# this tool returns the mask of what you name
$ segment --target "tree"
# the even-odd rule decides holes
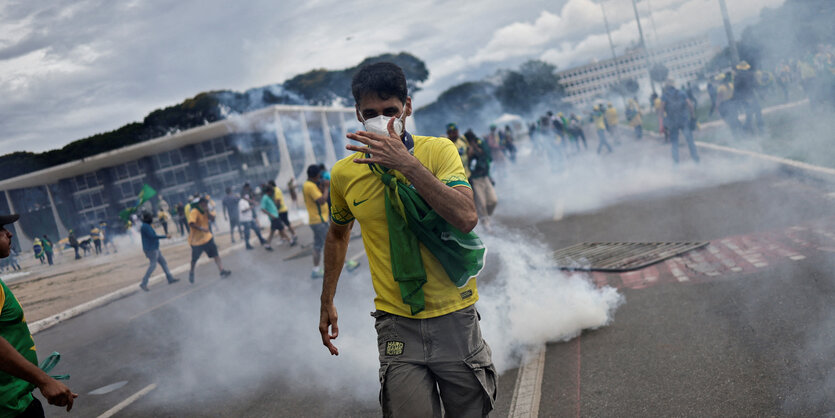
[[[506,111],[513,113],[525,114],[530,112],[539,105],[545,102],[549,103],[561,100],[565,92],[559,82],[559,78],[556,74],[556,66],[543,61],[535,60],[530,60],[521,65],[518,71],[508,71],[503,74],[501,82],[496,88],[495,95]]]

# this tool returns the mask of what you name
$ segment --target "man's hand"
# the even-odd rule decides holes
[[[416,159],[412,156],[403,144],[401,139],[394,130],[393,126],[395,118],[392,118],[387,125],[389,135],[385,136],[363,131],[347,134],[348,138],[360,142],[367,146],[347,145],[346,149],[370,154],[371,158],[358,158],[353,161],[359,164],[376,163],[388,168],[397,170],[402,172],[405,167],[411,164],[418,163]]]
[[[52,378],[48,378],[48,380],[38,386],[41,393],[47,400],[49,404],[63,407],[66,406],[66,410],[69,412],[72,408],[74,400],[78,395],[74,393],[65,385]]]
[[[322,303],[320,313],[320,320],[319,329],[322,339],[323,345],[326,346],[332,355],[339,355],[338,349],[330,341],[338,337],[337,312],[335,307],[332,302],[328,304]],[[332,334],[329,334],[329,327],[332,332]]]

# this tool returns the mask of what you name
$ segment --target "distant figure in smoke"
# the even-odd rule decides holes
[[[619,123],[619,116],[617,110],[610,101],[606,109],[605,113],[606,129],[609,136],[611,136],[615,145],[619,145],[620,143],[617,132],[617,127]]]
[[[325,189],[324,192],[319,188],[318,183],[320,179],[321,171],[320,166],[314,164],[307,167],[307,174],[308,178],[303,185],[303,195],[309,218],[309,224],[313,234],[313,269],[311,273],[311,278],[319,278],[323,277],[323,268],[319,267],[321,256],[329,226],[328,222],[329,206],[327,202],[330,190],[330,188]]]
[[[501,177],[506,169],[506,159],[502,150],[501,137],[500,133],[497,129],[496,125],[489,125],[489,132],[486,136],[486,139],[490,154],[492,158],[492,167],[495,167],[496,171],[499,172],[499,177]]]
[[[446,139],[412,135],[404,129],[406,118],[413,113],[404,72],[394,64],[382,62],[364,66],[353,76],[352,87],[358,121],[364,124],[364,130],[346,135],[357,143],[345,147],[356,153],[337,162],[332,171],[332,223],[327,238],[319,330],[324,344],[332,355],[340,353],[331,341],[339,336],[334,297],[346,254],[354,220],[360,221],[363,240],[368,256],[375,297],[375,327],[378,333],[381,389],[380,398],[383,416],[439,417],[442,411],[449,417],[487,416],[494,407],[497,388],[496,371],[491,360],[491,350],[482,338],[476,306],[478,295],[475,276],[482,259],[475,244],[480,242],[471,232],[478,220],[472,194],[456,147]],[[467,249],[454,240],[445,246],[425,235],[420,241],[410,227],[425,231],[432,228],[421,222],[407,226],[397,207],[408,204],[428,204],[445,234],[454,235],[453,228],[469,240]],[[459,255],[448,266],[462,272],[461,276],[451,280],[440,261],[425,246],[436,244]]]
[[[164,232],[165,235],[169,235],[168,227],[170,216],[170,215],[167,211],[163,210],[160,207],[157,214],[157,218],[160,224],[163,228]]]
[[[602,104],[594,106],[591,116],[592,121],[594,124],[599,140],[599,144],[597,150],[597,154],[600,154],[604,147],[612,154],[613,150],[606,137],[606,132],[605,111]]]
[[[729,128],[733,136],[738,139],[741,134],[743,129],[738,117],[738,109],[736,103],[733,99],[734,93],[734,85],[732,79],[732,74],[729,72],[724,74],[718,74],[714,80],[717,84],[717,94],[716,99],[718,111],[723,120]]]
[[[41,241],[39,238],[35,237],[33,241],[33,247],[34,257],[39,260],[41,264],[45,264],[45,254],[43,246]]]
[[[220,274],[221,278],[225,278],[232,274],[230,271],[223,268],[222,261],[209,226],[211,220],[215,215],[209,209],[209,200],[204,196],[191,203],[191,209],[188,215],[188,221],[190,229],[188,241],[192,249],[192,253],[189,276],[189,283],[195,283],[194,272],[196,264],[201,255],[205,252],[209,258],[213,258]]]
[[[149,291],[148,282],[151,275],[155,269],[157,264],[161,266],[169,284],[180,281],[171,274],[166,261],[159,248],[159,240],[165,238],[170,238],[170,235],[157,235],[156,231],[152,228],[153,216],[151,213],[145,212],[142,218],[143,223],[140,228],[143,250],[150,263],[148,268],[139,286],[143,291]]]
[[[25,319],[24,311],[10,288],[0,279],[0,417],[44,417],[44,411],[41,402],[30,393],[37,387],[50,404],[63,407],[70,411],[77,396],[65,385],[52,378],[39,368],[35,343]],[[0,215],[0,258],[9,257],[13,234],[4,227],[19,220],[19,215]]]
[[[636,140],[642,140],[642,116],[639,105],[636,99],[633,98],[628,101],[626,112],[626,117],[629,124],[635,131]]]
[[[678,137],[679,131],[682,131],[687,142],[691,157],[695,162],[699,163],[699,156],[694,141],[690,121],[695,116],[695,111],[693,105],[687,97],[686,93],[674,87],[673,83],[670,79],[665,85],[662,95],[663,110],[667,116],[667,129],[669,133],[672,147],[672,158],[677,165],[679,161],[679,148]]]
[[[289,210],[286,204],[282,191],[276,184],[274,180],[271,180],[267,183],[273,188],[274,192],[273,199],[278,209],[279,218],[281,221],[287,228],[290,233],[290,238],[289,242],[290,246],[296,245],[297,241],[296,233],[289,220]],[[327,180],[330,180],[329,174]]]
[[[102,253],[102,245],[100,233],[100,229],[93,225],[90,231],[90,236],[93,242],[95,250],[95,254],[98,255]]]
[[[449,123],[446,127],[447,137],[456,147],[467,177],[471,176],[470,175],[468,164],[469,145],[465,138],[461,137],[457,125],[454,123]]]
[[[270,231],[265,243],[264,248],[268,251],[272,251],[271,242],[277,230],[282,239],[289,242],[289,238],[285,232],[284,233],[285,225],[279,216],[279,212],[274,200],[275,191],[271,185],[266,184],[262,186],[263,195],[260,204],[261,211],[269,217],[270,221]]]
[[[502,145],[503,149],[509,160],[514,164],[516,160],[516,150],[514,134],[512,130],[509,125],[506,125],[501,137]]]
[[[569,118],[568,131],[570,135],[574,136],[577,140],[577,151],[579,151],[579,141],[582,141],[583,146],[584,150],[588,150],[586,138],[583,130],[582,123],[579,117],[572,112]]]
[[[760,103],[757,91],[757,81],[754,72],[746,61],[741,61],[736,67],[736,74],[734,78],[734,99],[738,102],[739,106],[745,113],[746,118],[743,128],[751,134],[758,134],[760,135],[764,133],[764,125]]]
[[[75,258],[76,260],[81,259],[81,257],[79,253],[79,249],[80,245],[79,242],[72,229],[70,229],[68,235],[68,240],[69,244],[74,250],[75,254]]]
[[[186,214],[185,207],[181,202],[176,205],[175,209],[177,218],[176,223],[177,221],[177,225],[180,235],[182,236],[189,232],[189,229]]]
[[[49,266],[53,265],[53,244],[47,235],[43,235],[42,242],[43,249]]]
[[[239,218],[241,226],[244,228],[244,235],[243,240],[245,244],[245,247],[248,251],[253,249],[249,242],[250,238],[250,231],[254,231],[261,245],[264,246],[266,242],[264,238],[262,237],[260,229],[255,222],[254,213],[252,208],[255,206],[255,202],[251,199],[249,194],[243,194],[238,203]]]
[[[107,224],[104,220],[99,223],[99,228],[100,232],[99,232],[106,254],[109,254],[111,248],[115,254],[118,252],[117,248],[110,236],[107,232]]]
[[[490,174],[491,162],[492,164],[490,149],[484,141],[476,137],[472,131],[468,130],[464,135],[469,144],[469,165],[471,173],[469,180],[473,190],[474,196],[474,200],[479,219],[487,231],[491,231],[490,221],[490,217],[494,211],[497,204],[497,197]]]
[[[226,196],[222,199],[222,203],[224,218],[229,222],[230,228],[231,243],[235,243],[235,232],[239,227],[240,224],[238,206],[239,197],[232,193],[232,187],[225,187]]]

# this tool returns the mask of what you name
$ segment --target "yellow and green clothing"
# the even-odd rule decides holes
[[[317,184],[307,179],[303,185],[303,194],[309,217],[309,224],[312,225],[327,222],[329,211],[327,202],[319,204],[315,201],[323,196],[323,194]]]
[[[337,162],[331,172],[331,218],[334,223],[344,225],[356,219],[359,223],[372,277],[372,282],[376,295],[374,302],[377,310],[409,318],[429,318],[441,316],[470,306],[478,300],[476,277],[460,288],[454,285],[437,259],[424,245],[420,243],[420,254],[427,280],[423,287],[426,308],[413,316],[409,305],[403,302],[400,287],[393,277],[389,234],[385,203],[385,186],[367,164],[357,164],[352,160],[362,157],[363,153],[356,153]],[[456,145],[447,138],[412,136],[414,142],[413,155],[440,181],[450,187],[470,187]]]
[[[202,245],[210,241],[213,237],[212,233],[208,231],[209,227],[209,215],[201,211],[199,207],[193,207],[189,213],[188,211],[188,223],[191,224],[193,223],[202,228],[208,230],[204,232],[195,228],[190,228],[189,231],[188,242],[190,246],[197,246]]]
[[[613,127],[617,125],[618,123],[618,113],[615,107],[608,107],[605,112],[606,122],[609,126]]]
[[[273,198],[278,208],[278,213],[283,213],[288,212],[288,208],[287,208],[285,200],[284,200],[282,191],[278,187],[274,187],[274,196]]]
[[[93,227],[90,232],[90,236],[92,240],[96,241],[100,241],[101,239],[100,231],[98,228],[94,227]]]
[[[10,343],[25,359],[33,364],[38,364],[35,344],[26,322],[22,308],[11,291],[4,282],[0,279],[0,336]],[[0,418],[15,417],[22,413],[33,400],[31,392],[36,386],[28,382],[0,371]]]
[[[471,174],[469,167],[469,144],[465,138],[458,136],[453,142],[456,148],[464,168],[465,174],[468,179]]]

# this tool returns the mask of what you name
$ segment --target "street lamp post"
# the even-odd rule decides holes
[[[719,0],[720,9],[722,14],[724,26],[728,40],[729,47],[731,56],[731,67],[734,67],[740,60],[733,34],[725,0]]]
[[[652,91],[656,93],[654,82],[652,78],[651,71],[651,61],[649,51],[646,44],[644,37],[637,7],[636,0],[632,0],[633,8],[635,15],[640,37],[641,45],[644,50],[647,70]]]

